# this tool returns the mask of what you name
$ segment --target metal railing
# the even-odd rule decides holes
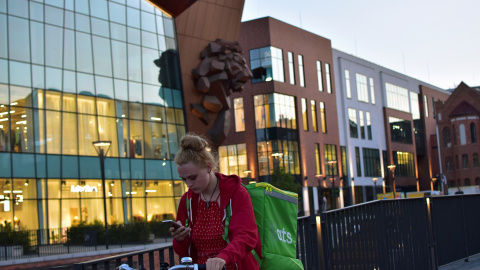
[[[0,261],[66,254],[94,251],[127,247],[143,244],[158,243],[164,243],[172,240],[170,234],[159,234],[147,233],[147,230],[136,227],[136,231],[142,235],[136,235],[128,237],[128,233],[119,232],[122,228],[122,226],[109,227],[108,249],[103,226],[99,229],[92,229],[91,227],[79,228],[63,228],[15,231],[9,232],[0,232]]]
[[[468,261],[469,256],[480,253],[480,235],[477,230],[480,226],[480,217],[476,208],[480,205],[480,193],[475,195],[445,196],[423,198],[388,200],[375,201],[326,212],[319,215],[298,218],[297,256],[302,262],[306,270],[331,269],[436,269],[440,266],[463,259]]]
[[[171,244],[169,246],[161,248],[155,248],[113,256],[105,258],[79,263],[75,263],[73,266],[73,270],[93,270],[102,269],[107,270],[114,269],[118,266],[125,263],[136,269],[147,269],[151,270],[160,269],[160,262],[167,262],[172,266],[179,263],[180,259],[174,252]]]

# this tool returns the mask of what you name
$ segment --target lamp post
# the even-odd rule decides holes
[[[375,200],[377,199],[376,186],[378,178],[372,178],[372,180],[374,184],[374,200]]]
[[[272,158],[273,156],[274,173],[275,174],[278,170],[279,172],[280,160],[279,160],[283,155],[283,153],[279,152],[276,152],[271,154]],[[280,179],[279,180],[279,175],[277,175],[277,185],[281,184],[279,183]]]
[[[243,173],[247,175],[246,179],[247,177],[247,182],[250,183],[251,181],[251,172],[253,171],[249,170],[244,170]]]
[[[434,185],[437,179],[437,177],[436,179],[435,177],[431,179],[431,190],[434,191]]]
[[[318,174],[314,176],[318,179],[318,186],[319,190],[318,192],[320,197],[319,201],[321,202],[320,209],[321,209],[320,212],[324,212],[326,209],[326,201],[323,200],[324,196],[323,191],[323,180],[322,175]]]
[[[107,193],[106,195],[107,190],[106,189],[107,187],[105,183],[105,168],[104,164],[105,162],[105,158],[107,155],[111,145],[111,141],[96,141],[92,143],[100,159],[101,174],[103,190],[103,199],[105,227],[105,231],[106,249],[108,249],[108,227],[107,229],[108,223],[107,218],[106,199]]]
[[[330,170],[330,175],[332,176],[331,180],[332,184],[331,199],[332,205],[332,209],[336,209],[336,199],[334,197],[334,193],[333,195],[335,188],[335,178],[333,174],[333,166],[338,162],[336,161],[328,161],[327,164],[329,164]]]
[[[394,199],[396,198],[396,194],[395,177],[395,171],[396,165],[388,165],[387,168],[388,168],[392,178],[391,178],[393,186],[393,197]]]

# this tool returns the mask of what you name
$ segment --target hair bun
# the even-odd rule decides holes
[[[208,141],[198,135],[187,134],[181,139],[180,143],[180,147],[185,150],[189,150],[188,149],[199,152],[203,150],[208,146]]]

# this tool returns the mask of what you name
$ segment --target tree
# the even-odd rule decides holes
[[[271,178],[272,180],[271,184],[280,189],[293,192],[299,194],[301,191],[301,186],[300,184],[296,182],[294,177],[290,172],[286,173],[285,168],[281,167],[283,168],[276,169],[273,173]]]

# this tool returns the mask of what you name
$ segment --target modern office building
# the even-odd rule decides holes
[[[386,192],[393,192],[394,184],[399,196],[401,192],[431,189],[430,181],[439,173],[437,160],[434,100],[446,100],[450,93],[439,88],[400,73],[334,49],[333,53],[337,91],[337,104],[340,132],[340,145],[346,149],[348,177],[353,182],[355,203],[359,203],[373,199],[375,194]]]
[[[177,201],[185,190],[183,182],[179,181],[173,161],[179,139],[186,131],[175,24],[173,19],[147,2],[138,0],[44,1],[11,0],[0,2],[0,223],[11,222],[16,228],[35,229],[68,227],[81,222],[104,221],[103,194],[105,188],[108,223],[121,223],[133,220],[152,220],[175,214]],[[105,162],[106,185],[102,185],[99,157],[93,145],[93,141],[112,141]]]
[[[470,87],[462,82],[454,91],[446,101],[441,101],[435,102],[436,119],[440,136],[438,146],[440,150],[441,171],[446,177],[448,187],[455,191],[455,187],[461,187],[469,192],[479,192],[478,187],[480,184],[480,166],[479,157],[480,149],[478,139],[478,129],[480,125],[480,110],[478,106],[480,103],[480,93],[479,88]],[[474,185],[475,188],[471,189]]]
[[[339,207],[341,202],[339,194],[331,194],[327,187],[335,186],[337,191],[341,185],[343,174],[336,105],[336,95],[331,44],[330,40],[269,17],[242,22],[239,41],[243,48],[246,61],[254,76],[241,93],[232,93],[233,105],[231,112],[234,118],[229,136],[219,149],[220,171],[227,174],[238,174],[245,178],[260,181],[270,181],[275,168],[282,169],[291,173],[304,188],[303,197],[303,208],[306,212],[311,209],[319,209],[317,187],[323,182],[324,190],[330,206],[332,198]],[[309,195],[308,187],[315,187],[315,191]]]

